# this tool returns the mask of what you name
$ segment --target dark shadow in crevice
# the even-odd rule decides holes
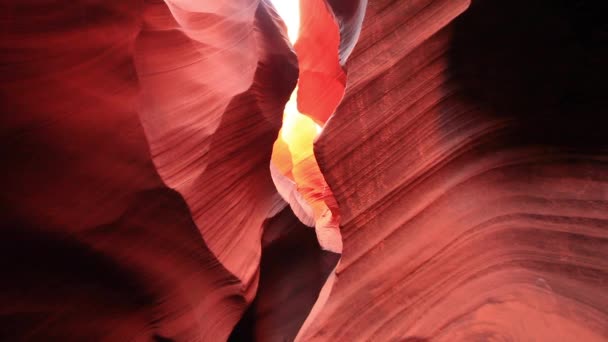
[[[608,76],[608,25],[601,1],[549,0],[478,0],[472,2],[471,7],[452,24],[453,36],[449,52],[449,74],[462,91],[462,96],[492,118],[513,121],[514,131],[507,136],[516,142],[528,144],[543,144],[576,149],[605,148],[608,144],[608,100],[606,83]]]
[[[316,301],[320,291],[339,259],[340,255],[322,250],[319,245],[314,230],[302,224],[288,207],[267,222],[263,239],[263,249],[260,267],[260,280],[256,298],[233,331],[228,341],[293,341]]]

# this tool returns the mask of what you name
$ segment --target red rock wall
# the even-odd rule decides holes
[[[574,4],[536,1],[417,1],[370,1],[359,42],[347,63],[348,79],[345,98],[315,145],[317,160],[339,204],[344,248],[334,284],[324,305],[298,336],[304,341],[404,340],[413,341],[527,340],[602,341],[608,338],[607,246],[608,228],[605,97],[594,82],[606,76],[606,66],[598,61],[608,55],[600,47],[602,28],[592,4]]]
[[[143,9],[143,27],[135,42],[135,59],[141,87],[141,120],[147,134],[153,159],[161,176],[168,186],[180,192],[190,207],[195,221],[207,245],[224,265],[246,284],[253,279],[259,263],[261,226],[279,201],[268,168],[272,146],[276,138],[284,106],[297,79],[297,60],[287,43],[275,18],[276,14],[265,3],[236,1],[228,9],[229,1],[218,8],[219,12],[206,12],[205,4],[196,5],[190,10],[179,7],[185,5],[175,2],[148,4]]]
[[[270,177],[269,162],[284,106],[300,72],[276,14],[265,1],[42,1],[0,1],[0,95],[4,112],[0,120],[0,141],[3,171],[0,181],[0,252],[0,340],[191,340],[414,341],[525,340],[554,341],[602,341],[608,339],[608,142],[604,80],[608,79],[605,22],[595,2],[502,0],[308,1],[303,6],[303,42],[294,48],[301,58],[301,77],[311,83],[300,88],[316,121],[328,122],[315,145],[315,157],[339,207],[343,252],[341,256],[321,251],[312,231],[302,225],[278,195]],[[322,51],[314,50],[316,37],[323,34]],[[309,15],[324,23],[316,27]]]
[[[296,59],[273,12],[265,2],[251,1],[215,2],[83,1],[3,1],[0,5],[2,82],[0,89],[4,113],[0,124],[3,168],[0,218],[4,232],[1,242],[0,340],[142,340],[161,339],[217,341],[226,339],[256,293],[262,229],[266,217],[283,206],[272,183],[268,168],[272,146],[279,129],[282,109],[297,80]]]

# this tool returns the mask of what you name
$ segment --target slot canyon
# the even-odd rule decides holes
[[[408,341],[608,341],[608,22],[602,0],[0,0],[1,142],[0,341]]]

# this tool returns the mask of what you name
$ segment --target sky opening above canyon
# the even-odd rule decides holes
[[[300,19],[300,0],[271,0],[271,2],[285,23],[287,27],[289,40],[294,45],[299,35]]]

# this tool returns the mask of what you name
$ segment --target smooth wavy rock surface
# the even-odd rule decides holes
[[[307,115],[317,122],[323,125],[334,112],[343,96],[346,79],[346,75],[340,64],[339,55],[340,38],[339,25],[332,9],[324,0],[307,0],[300,3],[302,21],[299,38],[294,47],[298,57],[300,69],[298,87],[298,110]]]
[[[608,101],[604,84],[608,78],[608,27],[599,1],[528,0],[302,0],[301,41],[291,47],[279,17],[267,0],[8,0],[0,1],[0,96],[3,112],[0,121],[0,226],[0,341],[459,341],[607,341],[608,335]],[[305,159],[314,175],[302,175],[333,215],[319,215],[292,186],[297,176],[280,178],[283,196],[298,205],[287,206],[271,179],[270,158],[285,106],[299,78],[300,110],[324,127]],[[324,237],[306,227],[321,217],[333,233]]]
[[[548,341],[605,341],[608,337],[608,168],[606,98],[597,86],[606,76],[605,25],[594,2],[508,1],[378,1],[369,2],[359,42],[346,64],[348,76],[345,98],[315,145],[316,158],[339,205],[344,248],[332,288],[323,307],[298,335],[301,341],[469,341],[473,340]]]
[[[1,240],[0,340],[176,340],[225,341],[256,293],[263,221],[285,206],[273,186],[268,168],[272,146],[280,126],[282,109],[297,81],[297,62],[276,14],[266,2],[252,1],[82,1],[3,1],[0,5],[2,28],[0,60],[3,115],[1,121],[2,177],[1,216],[3,236]]]
[[[223,9],[231,2],[226,2],[219,8],[226,11],[225,18],[214,12],[199,12],[207,9],[195,7],[192,12],[180,7],[180,3],[165,3],[147,4],[143,13],[143,28],[135,42],[136,65],[141,85],[141,118],[149,140],[152,156],[163,180],[183,195],[208,246],[225,266],[242,281],[250,282],[256,272],[260,256],[260,236],[263,222],[275,209],[278,198],[268,170],[272,148],[279,127],[283,108],[297,80],[297,61],[277,22],[277,14],[264,3],[237,1],[229,9]]]

